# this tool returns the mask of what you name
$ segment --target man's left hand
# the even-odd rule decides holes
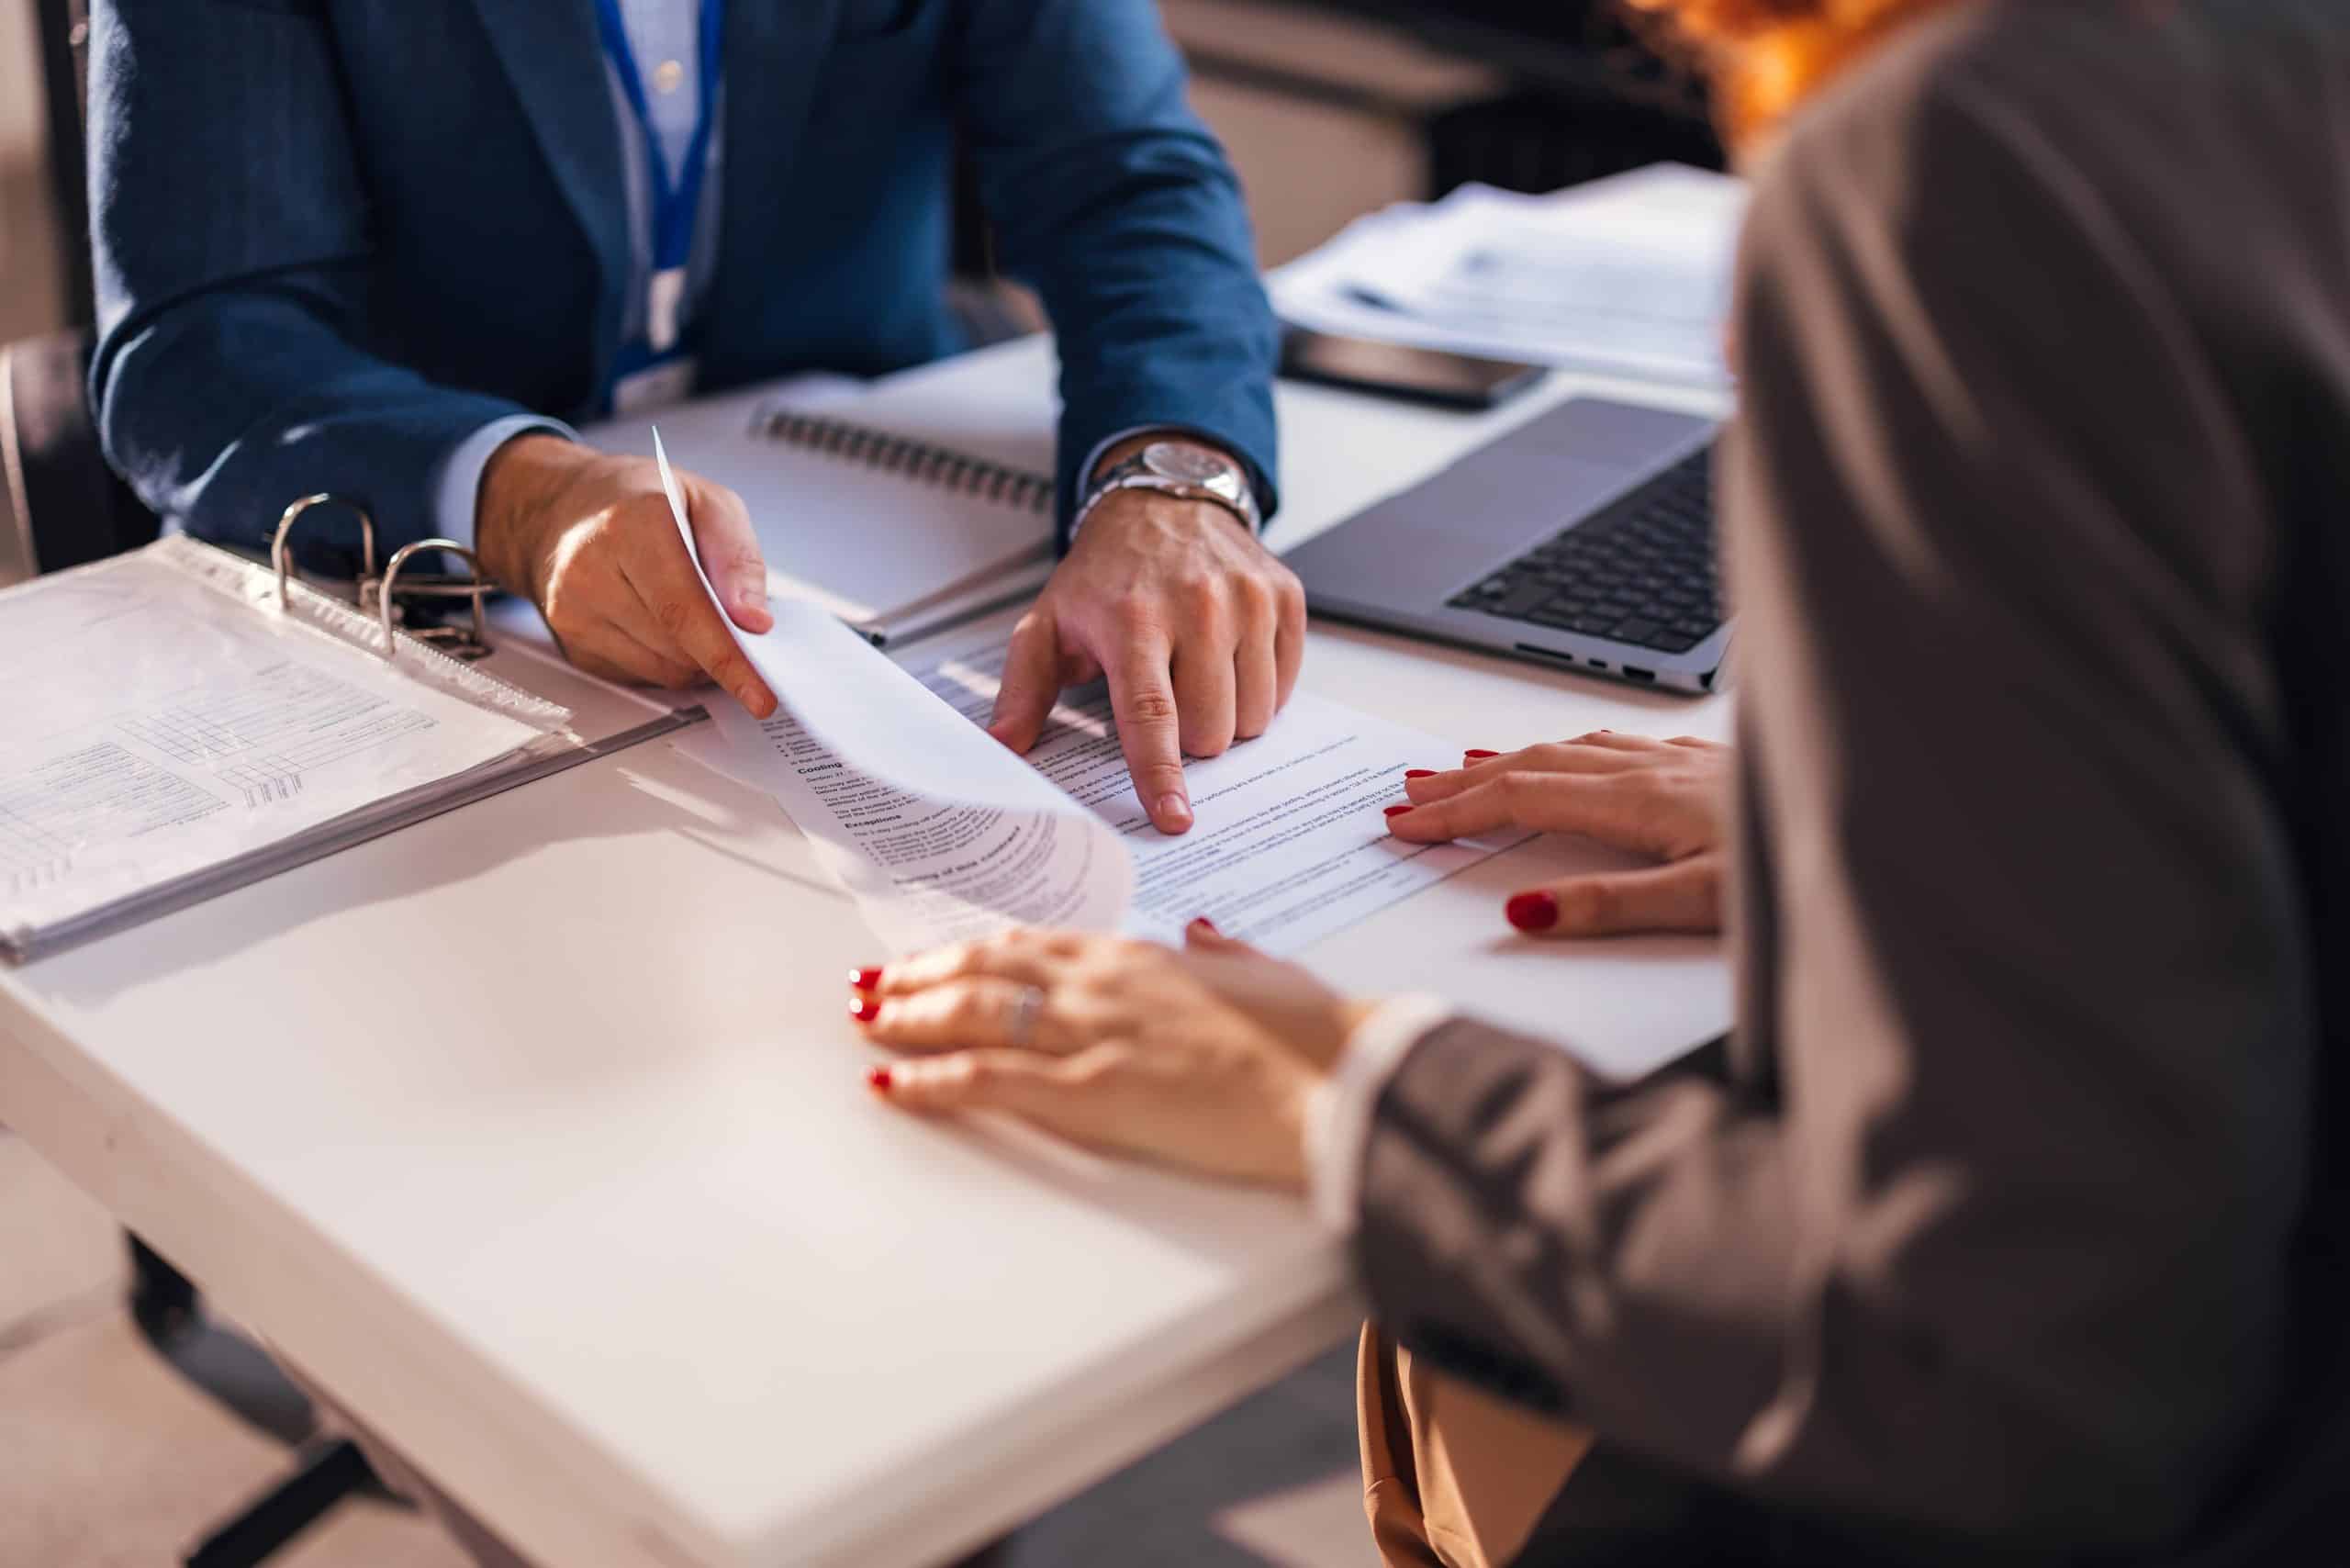
[[[1141,804],[1161,832],[1180,834],[1193,822],[1181,759],[1220,756],[1234,740],[1260,734],[1292,694],[1302,663],[1306,622],[1304,591],[1297,578],[1225,508],[1147,489],[1129,489],[1105,497],[1086,519],[1072,548],[1013,633],[990,732],[1024,755],[1037,742],[1060,690],[1106,676],[1121,743]]]

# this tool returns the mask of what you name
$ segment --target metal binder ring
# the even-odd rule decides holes
[[[486,599],[489,588],[482,563],[470,548],[447,538],[430,538],[400,547],[386,563],[375,605],[385,638],[385,657],[395,659],[397,643],[395,617],[397,577],[410,557],[423,551],[443,551],[463,558],[473,573],[469,580],[434,579],[415,583],[404,591],[413,596],[438,598],[469,597],[472,602],[473,627],[470,639],[453,633],[416,633],[421,640],[440,644],[442,651],[460,659],[477,659],[491,651],[487,635]]]
[[[375,575],[375,539],[373,520],[365,509],[347,498],[322,492],[299,498],[284,510],[273,535],[270,554],[277,577],[279,608],[287,609],[290,597],[289,581],[294,573],[286,541],[297,521],[311,508],[323,504],[337,504],[346,507],[357,516],[362,529],[362,581]]]

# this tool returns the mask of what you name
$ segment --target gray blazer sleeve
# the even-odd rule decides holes
[[[1722,456],[1730,580],[1741,617],[1740,1014],[1729,1077],[1605,1088],[1551,1045],[1461,1023],[1414,1049],[1382,1101],[1363,1170],[1360,1264],[1385,1328],[1438,1363],[1589,1422],[1623,1447],[1753,1493],[2049,1546],[2130,1551],[2174,1537],[2215,1492],[2271,1393],[2290,1231],[2304,1180],[2316,1025],[2293,856],[2278,799],[2279,714],[2264,626],[2277,540],[2255,456],[2199,324],[2108,206],[2104,183],[2041,137],[1979,75],[1960,67],[1822,106],[1761,185],[1741,269],[1742,417]]]

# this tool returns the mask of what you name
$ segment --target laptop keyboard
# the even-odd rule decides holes
[[[1713,535],[1710,448],[1684,459],[1593,516],[1499,568],[1449,601],[1451,607],[1671,653],[1684,653],[1710,636],[1725,619],[1719,601]]]

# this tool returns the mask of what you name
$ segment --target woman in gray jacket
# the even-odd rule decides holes
[[[1739,753],[1600,734],[1407,781],[1404,838],[1558,825],[1648,846],[1679,865],[1633,895],[1687,924],[1718,866],[1741,978],[1738,1023],[1719,1050],[1639,1084],[1602,1082],[1563,1051],[1424,997],[1349,1000],[1203,930],[1181,952],[1102,938],[1024,933],[868,973],[859,1015],[905,1058],[873,1075],[884,1100],[919,1111],[1004,1108],[1093,1144],[1299,1191],[1350,1243],[1382,1331],[1366,1341],[1365,1446],[1382,1548],[1392,1562],[2336,1562],[2320,1514],[2347,1476],[2344,1251],[2350,972],[2350,8],[2304,0],[1662,0],[1714,50],[1756,187],[1735,306],[1741,405],[1720,454],[1723,538],[1741,626]],[[1516,906],[1519,924],[1572,929],[1591,913],[1539,893]],[[1446,1409],[1466,1435],[1431,1440]]]

